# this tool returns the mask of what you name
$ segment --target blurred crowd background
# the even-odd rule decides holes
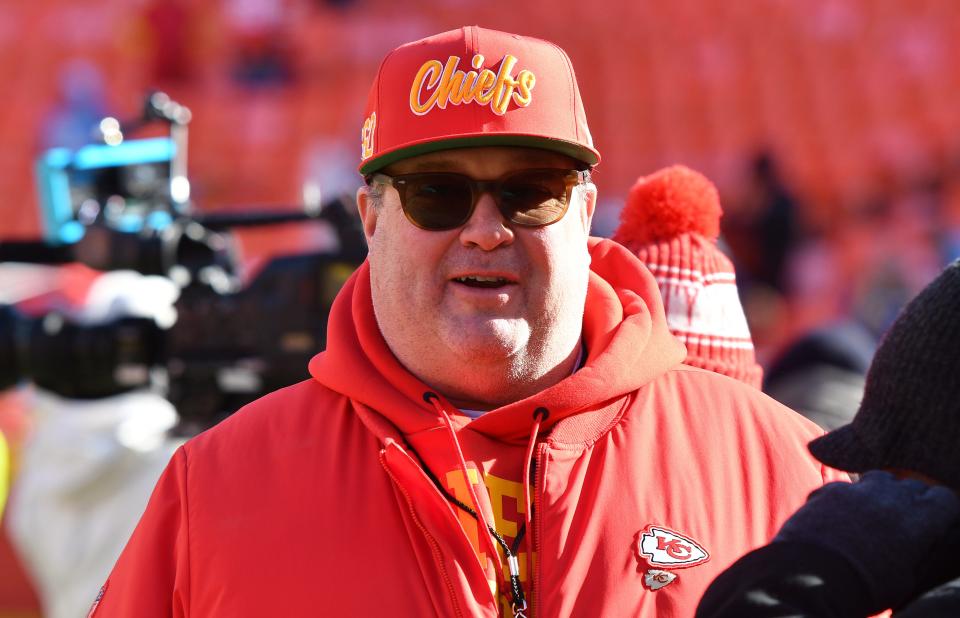
[[[457,0],[0,0],[0,82],[3,86],[0,120],[0,240],[36,238],[41,231],[32,169],[36,156],[51,146],[79,147],[92,139],[90,130],[103,116],[136,117],[146,91],[160,88],[191,109],[189,170],[196,206],[205,212],[256,206],[287,208],[302,203],[307,190],[332,195],[356,190],[362,108],[379,61],[395,45],[468,23],[542,37],[559,43],[574,60],[594,139],[604,158],[595,175],[601,198],[594,231],[603,236],[614,231],[625,195],[637,177],[678,162],[704,173],[718,186],[724,208],[723,243],[736,265],[740,291],[760,361],[770,368],[798,336],[853,326],[864,335],[863,354],[868,362],[871,342],[891,322],[898,309],[960,252],[960,4],[953,0],[617,0],[593,5],[562,0],[514,2]],[[307,224],[243,232],[245,259],[312,248],[325,240]],[[41,611],[25,577],[0,537],[0,618],[35,616]],[[26,423],[9,397],[0,402],[0,429],[9,436],[14,454]]]

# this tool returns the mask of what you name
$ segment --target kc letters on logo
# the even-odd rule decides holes
[[[695,541],[677,532],[661,526],[650,525],[640,536],[638,540],[638,554],[645,559],[650,566],[668,568],[684,568],[700,564],[709,560],[709,553]]]
[[[670,584],[677,579],[677,575],[671,572],[654,569],[648,570],[644,576],[644,585],[652,591],[656,591]]]

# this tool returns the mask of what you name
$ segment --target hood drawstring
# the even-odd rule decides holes
[[[526,542],[529,560],[528,571],[531,575],[528,579],[532,580],[533,541],[532,534],[532,504],[529,488],[530,482],[536,482],[531,478],[531,468],[534,456],[534,451],[541,423],[549,418],[549,411],[543,407],[537,407],[533,414],[533,422],[524,460],[523,485],[523,490],[525,506],[525,529],[531,532],[531,534],[526,535]]]
[[[542,407],[535,409],[530,441],[527,446],[525,457],[523,487],[526,509],[524,522],[521,526],[511,548],[493,526],[488,523],[483,513],[474,487],[469,478],[466,462],[452,420],[440,400],[439,395],[428,391],[423,394],[424,400],[434,406],[442,418],[456,450],[458,463],[476,510],[471,508],[450,494],[426,465],[422,458],[412,449],[425,472],[439,490],[449,501],[475,518],[484,530],[483,537],[492,556],[496,572],[501,581],[508,581],[510,585],[511,601],[514,618],[525,618],[528,607],[520,577],[517,554],[521,542],[527,537],[529,579],[532,580],[532,571],[533,549],[530,535],[525,534],[527,530],[532,530],[531,502],[529,491],[529,480],[532,458],[541,423],[549,417],[549,411]],[[509,578],[505,577],[502,564],[494,543],[494,538],[503,551],[507,561],[509,572]]]

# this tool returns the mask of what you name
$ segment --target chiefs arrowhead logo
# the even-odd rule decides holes
[[[655,569],[649,569],[644,576],[644,585],[648,587],[652,592],[660,589],[671,583],[677,579],[677,575],[667,571]]]
[[[695,541],[686,536],[661,526],[650,525],[639,536],[637,543],[637,551],[640,557],[653,567],[674,568],[684,568],[707,562],[710,556],[707,551]]]

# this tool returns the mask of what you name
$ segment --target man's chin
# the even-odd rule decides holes
[[[517,354],[529,342],[530,330],[528,325],[524,320],[506,319],[476,319],[456,322],[448,326],[441,335],[447,342],[448,346],[461,356],[476,361],[492,361],[505,360]]]

